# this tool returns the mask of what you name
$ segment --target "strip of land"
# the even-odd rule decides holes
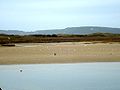
[[[120,60],[120,45],[117,41],[117,43],[114,42],[113,44],[112,42],[108,43],[104,43],[86,42],[68,42],[64,43],[26,43],[16,44],[16,46],[14,47],[7,47],[1,46],[0,49],[0,64],[33,64],[56,63],[72,63],[89,62],[119,62]]]

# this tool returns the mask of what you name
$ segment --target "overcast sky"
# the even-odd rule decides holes
[[[100,26],[119,27],[120,29],[120,0],[0,0],[0,30],[17,30],[32,31],[39,30],[52,29],[56,29],[70,27],[89,26]]]

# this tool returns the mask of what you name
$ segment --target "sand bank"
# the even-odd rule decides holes
[[[120,60],[120,44],[118,43],[98,43],[94,44],[89,42],[90,43],[81,42],[83,43],[75,42],[71,42],[67,43],[48,43],[30,44],[16,44],[16,47],[0,47],[0,64],[31,64],[48,63],[70,63],[87,62],[119,62]]]

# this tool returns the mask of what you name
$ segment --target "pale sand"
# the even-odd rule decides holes
[[[48,63],[70,63],[87,62],[119,62],[120,60],[120,44],[118,43],[108,44],[110,43],[103,43],[91,44],[87,44],[75,42],[74,43],[70,42],[71,43],[50,43],[32,44],[17,44],[17,46],[15,47],[0,47],[0,64],[31,64]],[[56,55],[53,54],[56,53]]]

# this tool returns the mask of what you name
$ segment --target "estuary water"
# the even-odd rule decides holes
[[[4,90],[120,90],[120,62],[111,62],[109,63],[84,63],[66,64],[38,64],[20,65],[0,65],[0,88],[2,88]]]

